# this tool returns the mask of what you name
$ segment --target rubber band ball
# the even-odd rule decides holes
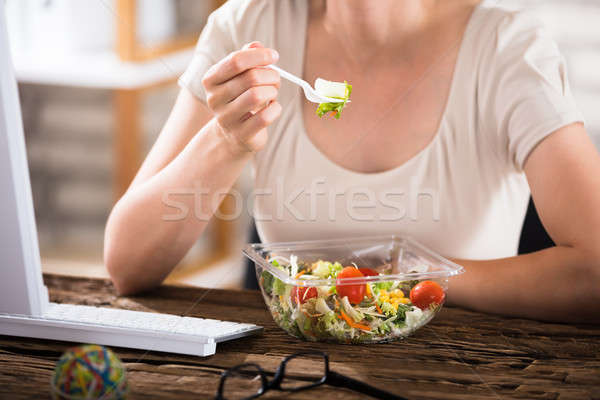
[[[108,348],[98,345],[84,345],[68,349],[57,362],[51,382],[53,399],[67,399],[71,400],[88,399],[117,400],[126,398],[127,388],[126,371],[118,357]]]

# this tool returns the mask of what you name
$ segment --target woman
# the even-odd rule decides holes
[[[481,311],[555,321],[599,321],[600,293],[600,158],[586,133],[569,89],[564,63],[553,41],[532,17],[470,0],[376,0],[282,0],[229,1],[211,16],[199,40],[195,57],[180,81],[182,89],[166,125],[127,193],[113,209],[106,228],[105,261],[116,288],[122,293],[131,293],[158,285],[200,236],[210,216],[248,162],[253,162],[255,181],[254,207],[258,230],[264,242],[399,233],[405,233],[465,266],[466,273],[450,282],[448,302]],[[316,117],[316,105],[307,101],[298,89],[264,66],[274,63],[312,83],[316,77],[353,83],[352,101],[339,120]],[[557,246],[541,251],[516,257],[518,239],[530,191],[544,224]],[[173,216],[174,207],[197,212]],[[203,197],[182,195],[200,187]]]

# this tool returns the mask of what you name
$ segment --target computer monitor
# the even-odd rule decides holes
[[[36,316],[42,315],[48,302],[48,293],[43,283],[37,235],[23,129],[18,93],[10,52],[6,23],[4,2],[0,2],[0,313],[17,314]]]
[[[0,334],[18,336],[92,343],[203,356],[215,354],[217,343],[261,332],[262,328],[253,324],[240,323],[166,314],[79,305],[60,304],[49,302],[48,292],[43,282],[23,129],[17,87],[10,53],[4,3],[0,0]]]

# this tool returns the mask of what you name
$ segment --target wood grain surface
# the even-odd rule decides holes
[[[444,308],[434,320],[411,337],[397,343],[370,345],[340,345],[303,342],[289,336],[275,325],[258,292],[214,290],[165,286],[142,296],[132,297],[117,297],[109,281],[71,278],[46,275],[45,279],[52,301],[167,313],[254,323],[265,326],[264,335],[218,344],[216,355],[204,358],[117,348],[112,348],[126,365],[130,389],[129,399],[208,399],[213,398],[222,371],[242,362],[255,362],[268,371],[274,371],[285,356],[303,349],[318,349],[329,353],[332,369],[410,399],[578,399],[600,399],[600,326],[555,324],[487,315],[456,308]],[[49,382],[55,362],[72,343],[0,336],[0,399],[49,398]],[[290,395],[282,392],[267,393],[262,399],[360,399],[366,397],[349,391],[322,386],[315,389]]]

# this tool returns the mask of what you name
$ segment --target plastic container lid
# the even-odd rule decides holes
[[[465,272],[463,267],[445,258],[408,237],[392,235],[343,239],[285,242],[265,244],[257,243],[249,244],[244,248],[243,253],[256,263],[256,267],[261,267],[287,284],[299,286],[322,286],[345,285],[368,282],[402,281],[432,279],[443,279]],[[345,266],[354,264],[360,268],[370,268],[383,275],[342,279],[317,279],[297,278],[272,265],[270,261],[277,258],[289,260],[293,256],[297,257],[298,261],[305,264],[315,262],[320,260],[340,263]]]

